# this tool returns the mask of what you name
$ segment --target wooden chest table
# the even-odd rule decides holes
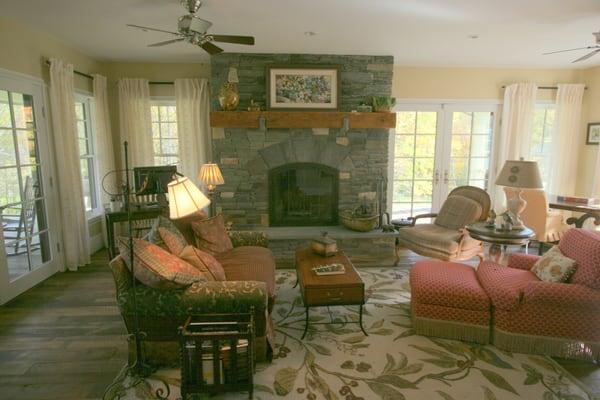
[[[359,325],[364,334],[367,335],[362,323],[362,314],[365,297],[364,283],[349,259],[340,251],[335,256],[323,257],[313,253],[309,248],[300,248],[296,250],[295,261],[297,276],[297,282],[300,286],[301,293],[306,312],[306,321],[302,340],[306,335],[309,323],[309,307],[349,305],[359,305]],[[319,276],[311,269],[317,266],[332,263],[344,264],[345,274]]]

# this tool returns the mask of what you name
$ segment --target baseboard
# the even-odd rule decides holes
[[[105,246],[104,244],[103,235],[101,234],[91,237],[90,238],[90,255],[91,255],[104,248]]]

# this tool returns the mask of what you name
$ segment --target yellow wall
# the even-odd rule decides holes
[[[85,55],[81,52],[73,49],[65,45],[58,40],[44,33],[28,29],[24,25],[5,18],[0,18],[0,68],[40,78],[49,83],[49,69],[45,64],[46,60],[52,57],[60,58],[73,64],[77,70],[90,74],[95,73],[103,73],[103,63]],[[76,89],[91,91],[91,80],[76,75],[75,80]]]
[[[587,196],[591,195],[600,196],[600,193],[590,193],[592,188],[596,162],[596,158],[600,150],[600,146],[596,145],[586,145],[587,128],[587,124],[593,122],[600,122],[600,67],[596,67],[585,70],[584,79],[587,89],[584,98],[582,113],[581,135],[579,140],[580,146],[578,161],[578,169],[579,171],[577,183],[577,190],[578,194]]]

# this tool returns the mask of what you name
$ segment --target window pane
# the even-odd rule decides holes
[[[469,177],[471,179],[482,180],[486,178],[488,168],[488,164],[489,160],[486,158],[471,158],[470,162],[470,166]]]
[[[175,123],[167,123],[162,125],[162,137],[165,138],[177,138],[177,124]]]
[[[76,119],[79,120],[84,120],[85,116],[84,109],[84,103],[80,102],[75,102],[75,109]]]
[[[491,143],[491,135],[473,135],[471,138],[471,156],[478,157],[489,157],[490,153]]]
[[[51,255],[49,241],[49,236],[47,232],[34,236],[30,241],[30,247],[31,249],[30,258],[31,270],[35,269],[50,261],[51,259]]]
[[[91,196],[92,194],[90,189],[91,185],[90,173],[88,159],[84,158],[80,160],[81,171],[83,194],[85,207],[86,211],[92,211],[92,200]]]
[[[21,167],[21,174],[23,182],[25,198],[21,201],[26,201],[27,199],[40,198],[43,194],[41,183],[39,168],[38,166],[27,166],[25,167]]]
[[[414,181],[414,197],[413,201],[418,202],[425,202],[430,203],[432,200],[433,181]]]
[[[435,135],[420,135],[416,136],[415,157],[435,157]]]
[[[417,134],[436,134],[437,122],[437,112],[417,112]]]
[[[416,118],[416,112],[398,112],[397,114],[396,133],[405,134],[414,134],[415,130]]]
[[[16,93],[11,93],[12,100],[15,120],[15,124],[16,128],[32,129],[35,128],[33,112],[33,98],[31,95]]]
[[[397,218],[407,218],[411,216],[412,216],[412,204],[410,203],[398,203],[394,202],[392,206],[392,218],[396,219]]]
[[[472,117],[472,113],[468,112],[453,112],[452,117],[453,118],[452,125],[452,134],[471,134]]]
[[[492,131],[492,119],[493,113],[489,112],[473,112],[473,134],[479,134],[490,135]]]
[[[175,121],[177,120],[176,111],[176,107],[174,106],[168,106],[167,109],[167,120],[170,121]]]
[[[16,131],[18,144],[19,157],[21,165],[30,165],[38,163],[36,137],[36,131]]]
[[[468,135],[453,135],[451,141],[451,157],[468,157],[470,150],[470,143],[471,137]]]
[[[0,130],[0,166],[12,166],[16,165],[16,157],[15,153],[14,144],[13,134],[11,130]]]
[[[153,122],[152,125],[152,130],[153,138],[155,139],[159,139],[160,137],[160,124],[156,122]]]
[[[412,157],[414,153],[414,149],[415,137],[414,135],[396,135],[395,140],[395,157]]]
[[[456,180],[457,179],[466,180],[468,176],[468,158],[452,158],[450,165],[450,179]]]
[[[394,165],[394,179],[413,179],[413,158],[396,158]]]
[[[396,180],[393,185],[394,189],[393,196],[394,201],[401,202],[412,202],[412,181],[404,181]]]
[[[85,121],[77,121],[77,130],[79,138],[85,138],[87,137],[86,126]]]
[[[414,179],[432,179],[433,175],[434,163],[434,158],[421,158],[419,159],[415,159],[415,170]]]
[[[4,168],[0,169],[0,206],[8,204],[17,203],[21,201],[19,184],[18,179],[18,171],[16,167],[14,168]]]
[[[159,117],[162,122],[167,121],[168,121],[168,111],[166,106],[159,106]]]
[[[0,128],[4,127],[8,128],[12,127],[8,95],[7,91],[0,90]]]

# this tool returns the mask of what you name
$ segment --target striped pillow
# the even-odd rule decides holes
[[[212,255],[193,246],[189,245],[179,254],[180,258],[196,268],[203,274],[208,281],[222,281],[226,280],[225,272],[220,262],[215,259]]]
[[[197,282],[207,280],[205,275],[191,265],[156,245],[141,239],[133,239],[134,277],[146,286],[157,289],[175,289],[185,287]],[[129,239],[124,237],[118,238],[118,246],[121,255],[131,272]]]

